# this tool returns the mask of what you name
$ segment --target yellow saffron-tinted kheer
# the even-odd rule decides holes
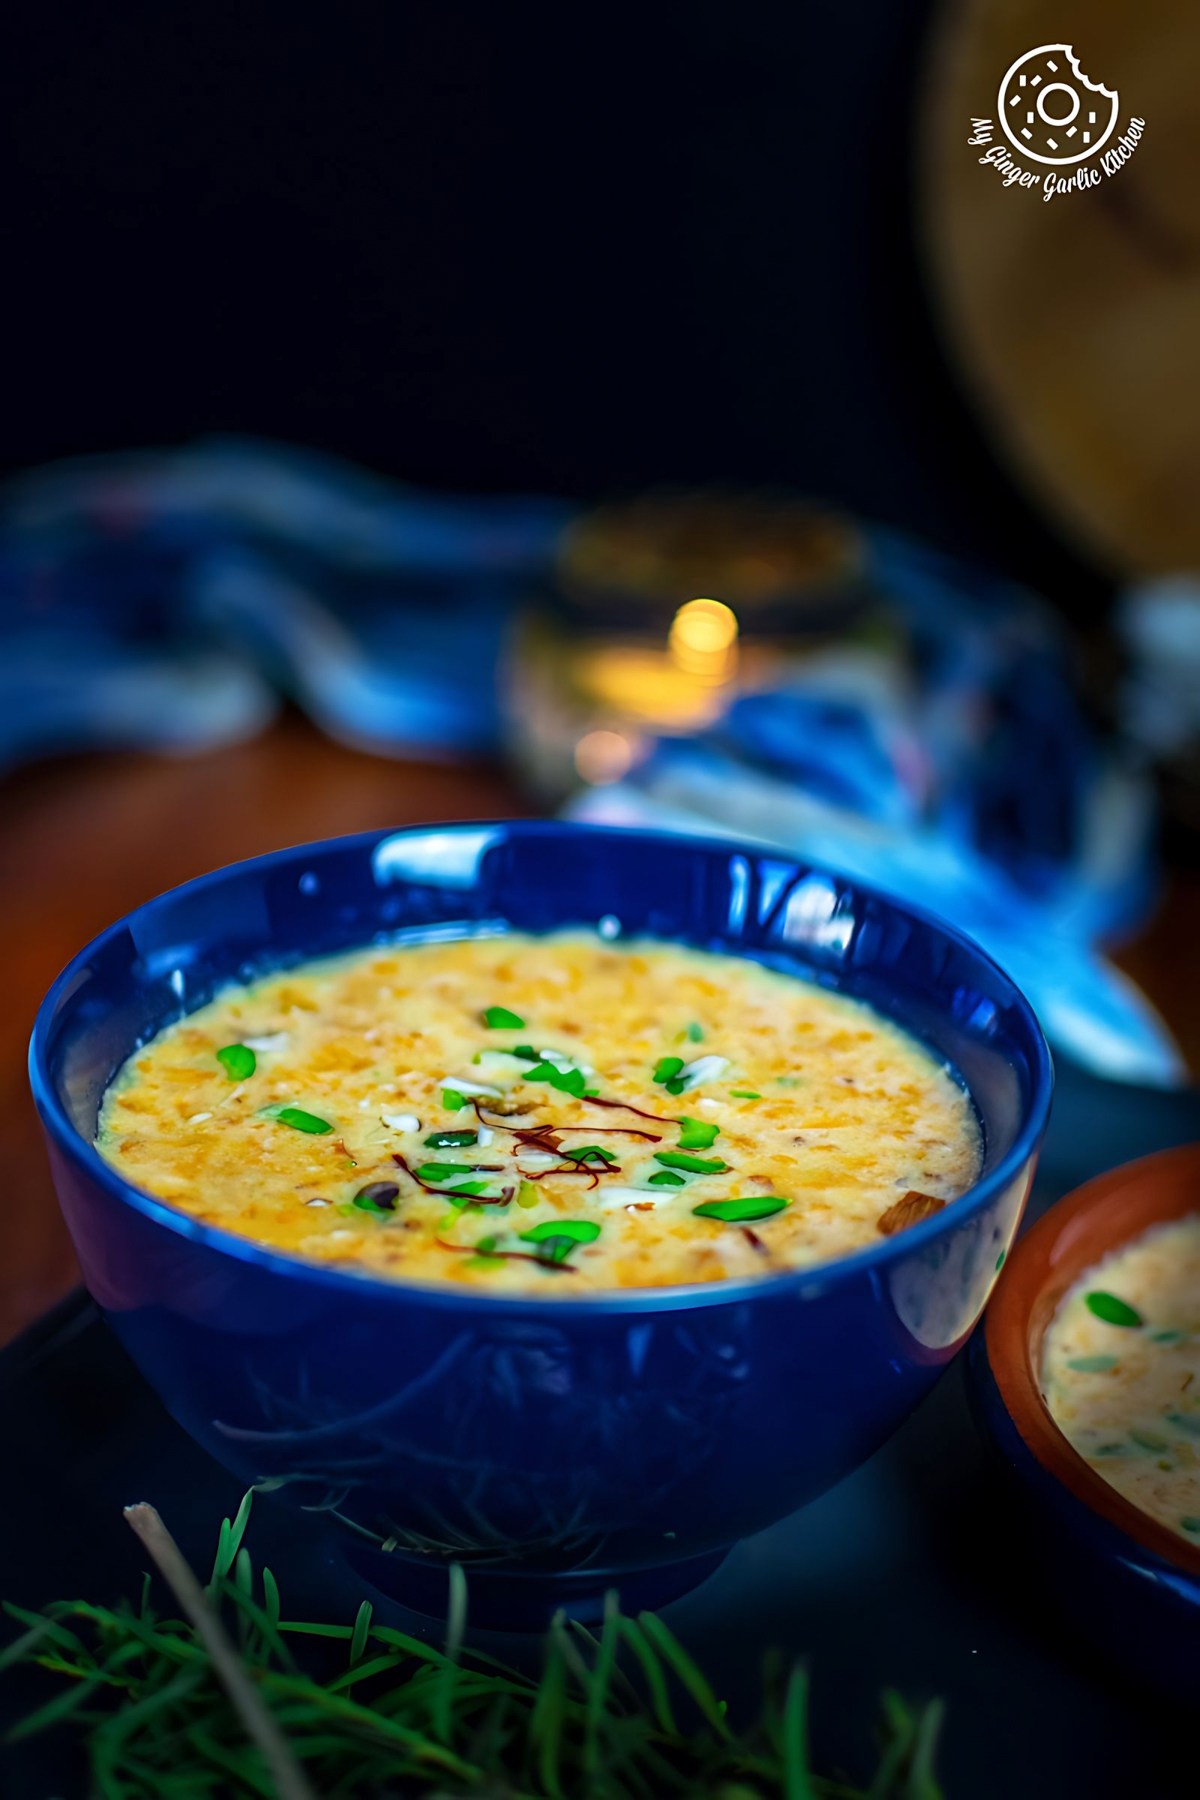
[[[1171,1223],[1156,1226],[1102,1260],[1072,1287],[1062,1301],[1044,1337],[1041,1378],[1046,1405],[1065,1436],[1096,1472],[1135,1506],[1188,1541],[1200,1544],[1200,1212]]]
[[[579,931],[540,938],[510,934],[372,947],[229,988],[135,1052],[105,1097],[96,1144],[129,1181],[203,1221],[290,1253],[376,1276],[454,1282],[561,1298],[598,1289],[694,1283],[767,1274],[843,1255],[942,1208],[976,1180],[982,1147],[970,1098],[950,1071],[900,1028],[859,1003],[740,958],[640,939],[619,944]]]

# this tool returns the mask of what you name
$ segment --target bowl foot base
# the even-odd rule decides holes
[[[616,1588],[625,1613],[659,1609],[691,1591],[715,1573],[729,1553],[726,1548],[702,1556],[648,1568],[567,1572],[501,1571],[467,1567],[469,1619],[475,1625],[486,1629],[542,1631],[559,1609],[586,1625],[602,1619],[606,1592]],[[424,1563],[355,1545],[342,1545],[342,1553],[358,1575],[387,1599],[429,1616],[445,1619],[449,1598],[449,1578],[446,1566]]]

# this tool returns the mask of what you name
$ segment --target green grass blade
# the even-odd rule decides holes
[[[809,1762],[807,1714],[808,1684],[806,1671],[799,1664],[793,1668],[789,1679],[782,1714],[783,1785],[785,1800],[817,1800]]]
[[[626,1616],[622,1616],[620,1629],[622,1636],[636,1656],[643,1673],[656,1719],[661,1729],[672,1737],[677,1735],[677,1727],[670,1701],[668,1685],[660,1658],[639,1624]]]
[[[589,1774],[594,1774],[600,1767],[604,1724],[606,1720],[610,1685],[615,1667],[619,1628],[618,1595],[611,1589],[605,1594],[603,1627],[594,1659],[587,1700],[584,1765]]]
[[[300,1621],[280,1621],[278,1628],[281,1634],[313,1636],[337,1640],[349,1640],[353,1634],[353,1626]]]
[[[376,1625],[371,1628],[370,1637],[381,1643],[403,1651],[410,1657],[438,1667],[443,1666],[447,1659],[443,1651],[394,1628]]]
[[[466,1579],[461,1565],[452,1563],[449,1573],[449,1598],[446,1637],[445,1661],[438,1688],[434,1711],[434,1730],[443,1743],[450,1743],[458,1658],[465,1629],[467,1604]]]
[[[287,1668],[296,1668],[295,1660],[279,1629],[272,1621],[267,1613],[240,1584],[225,1580],[221,1585],[221,1592],[258,1631],[265,1642]]]
[[[0,1651],[0,1670],[28,1658],[30,1644],[45,1639],[56,1644],[61,1648],[83,1653],[82,1639],[61,1624],[55,1617],[32,1612],[6,1601],[2,1604],[4,1612],[19,1623],[25,1624],[30,1630]]]
[[[909,1709],[900,1696],[890,1689],[881,1696],[885,1724],[891,1739],[884,1747],[866,1800],[888,1800],[893,1793],[897,1778],[909,1756],[915,1736],[915,1722]]]
[[[670,1666],[705,1718],[721,1737],[729,1739],[732,1735],[724,1715],[724,1710],[699,1668],[659,1617],[651,1612],[641,1612],[638,1622],[663,1659]]]
[[[481,1772],[472,1764],[426,1734],[403,1725],[375,1708],[361,1705],[344,1695],[331,1693],[301,1676],[294,1676],[267,1669],[260,1675],[260,1686],[265,1691],[312,1703],[314,1714],[324,1715],[328,1720],[338,1719],[372,1737],[409,1749],[423,1761],[432,1763],[463,1779],[477,1780]]]
[[[556,1614],[547,1640],[542,1678],[529,1719],[528,1729],[530,1744],[535,1754],[538,1777],[545,1792],[555,1800],[560,1800],[563,1793],[559,1758],[564,1719],[566,1672],[561,1652],[559,1635],[553,1628],[561,1622],[562,1614]]]
[[[933,1765],[937,1742],[944,1716],[943,1702],[934,1699],[925,1709],[918,1723],[906,1789],[906,1800],[943,1800],[942,1789],[936,1779]]]
[[[267,1800],[276,1800],[276,1791],[257,1751],[249,1746],[229,1746],[219,1742],[204,1726],[196,1725],[188,1731],[188,1739],[197,1751],[226,1775],[231,1776],[240,1784],[240,1791],[249,1790]]]
[[[371,1603],[365,1600],[360,1605],[355,1620],[349,1651],[349,1661],[351,1666],[361,1661],[367,1643],[373,1611]]]
[[[264,1566],[262,1573],[262,1582],[264,1597],[264,1610],[273,1629],[278,1631],[280,1618],[280,1596],[276,1579],[269,1567]]]
[[[251,1488],[244,1496],[233,1520],[226,1519],[222,1521],[214,1564],[209,1586],[214,1590],[221,1581],[228,1576],[241,1545],[242,1539],[248,1523],[255,1491]]]
[[[63,1689],[51,1699],[11,1727],[3,1741],[13,1743],[35,1735],[52,1726],[60,1723],[91,1697],[102,1684],[98,1676],[77,1681],[74,1686]]]
[[[368,1661],[354,1665],[327,1683],[324,1691],[331,1693],[350,1690],[355,1683],[389,1672],[402,1665],[406,1659],[398,1653],[382,1653]]]

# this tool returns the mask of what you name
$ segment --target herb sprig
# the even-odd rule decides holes
[[[688,1796],[695,1800],[943,1800],[932,1763],[943,1709],[937,1700],[916,1712],[893,1691],[883,1694],[880,1753],[866,1789],[813,1771],[809,1747],[807,1674],[767,1657],[759,1716],[736,1730],[703,1673],[657,1615],[625,1616],[610,1592],[599,1638],[559,1613],[551,1624],[536,1678],[463,1647],[468,1588],[461,1567],[454,1567],[444,1650],[374,1622],[368,1601],[347,1625],[284,1620],[277,1583],[267,1567],[258,1579],[243,1541],[253,1498],[248,1493],[234,1520],[223,1521],[211,1580],[202,1588],[153,1508],[139,1505],[126,1512],[186,1616],[161,1616],[152,1605],[148,1578],[138,1606],[59,1601],[38,1614],[5,1602],[4,1610],[24,1629],[0,1654],[0,1668],[36,1664],[67,1684],[9,1732],[11,1741],[69,1723],[83,1733],[94,1794],[106,1800],[194,1800],[198,1796],[290,1800],[472,1795],[489,1800],[624,1800],[624,1796]]]

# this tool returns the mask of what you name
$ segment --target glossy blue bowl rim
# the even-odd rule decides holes
[[[560,1317],[579,1312],[625,1314],[735,1304],[769,1293],[774,1296],[809,1287],[825,1288],[909,1258],[982,1210],[1019,1175],[1039,1148],[1049,1115],[1054,1083],[1052,1057],[1032,1007],[1010,976],[968,935],[936,915],[827,866],[734,838],[535,820],[490,820],[439,822],[380,829],[302,843],[227,864],[159,893],[102,930],[65,965],[38,1008],[29,1046],[29,1077],[38,1114],[59,1150],[112,1199],[172,1233],[221,1255],[291,1280],[301,1279],[346,1296],[367,1291],[375,1298],[461,1307],[465,1304],[512,1313],[530,1308]],[[940,1212],[874,1245],[780,1274],[750,1276],[738,1280],[589,1293],[567,1298],[521,1294],[495,1294],[453,1285],[352,1273],[273,1250],[193,1218],[125,1181],[65,1115],[46,1061],[53,1022],[80,972],[95,954],[159,902],[215,886],[232,873],[309,860],[331,851],[371,850],[386,840],[433,833],[514,832],[525,834],[606,837],[624,843],[663,844],[756,859],[767,854],[803,873],[825,874],[963,947],[983,962],[1007,990],[1027,1029],[1033,1057],[1030,1105],[1012,1146],[985,1176]]]

